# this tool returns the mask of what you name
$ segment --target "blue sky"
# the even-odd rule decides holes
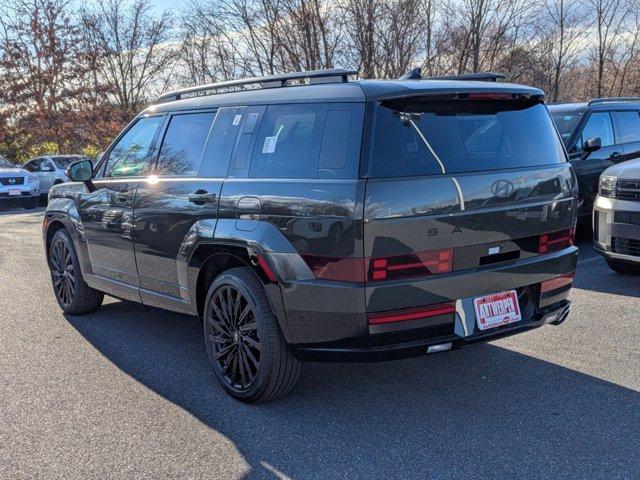
[[[166,9],[170,9],[177,8],[180,3],[181,3],[180,0],[155,0],[151,3],[153,3],[156,10],[160,13]]]

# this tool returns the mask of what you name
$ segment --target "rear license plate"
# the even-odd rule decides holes
[[[477,324],[480,330],[485,330],[501,326],[520,321],[521,317],[516,290],[511,290],[480,297],[474,299],[474,307],[476,316]]]
[[[8,193],[9,193],[9,196],[20,196],[21,194],[21,190],[19,189],[10,189]]]

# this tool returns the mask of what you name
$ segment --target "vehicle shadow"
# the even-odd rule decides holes
[[[640,393],[584,374],[490,344],[442,355],[375,364],[305,364],[299,383],[289,396],[271,403],[253,406],[234,401],[222,391],[208,365],[198,319],[142,307],[131,303],[117,302],[105,305],[97,314],[81,317],[67,316],[69,323],[97,349],[123,371],[231,440],[252,468],[247,478],[273,478],[281,474],[295,478],[339,478],[526,477],[547,478],[636,477],[640,454]]]

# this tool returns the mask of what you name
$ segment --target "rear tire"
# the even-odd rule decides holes
[[[242,267],[228,270],[219,275],[210,286],[205,303],[203,323],[205,342],[209,359],[215,374],[222,387],[233,397],[246,403],[258,403],[268,401],[284,395],[289,392],[296,382],[300,367],[300,361],[293,356],[281,332],[261,282],[250,268]]]
[[[89,287],[82,275],[78,258],[75,248],[67,230],[63,228],[56,232],[52,238],[48,254],[48,260],[55,297],[61,309],[66,313],[72,315],[81,315],[94,312],[99,309],[103,301],[104,293]]]
[[[39,198],[35,197],[37,198],[30,198],[26,200],[23,201],[23,207],[26,209],[33,209],[37,207],[38,206]]]
[[[607,263],[611,269],[620,274],[627,275],[640,275],[640,266],[634,264],[628,263],[613,259],[606,259]]]

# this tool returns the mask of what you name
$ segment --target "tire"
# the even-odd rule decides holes
[[[620,274],[627,275],[640,275],[640,266],[633,264],[613,259],[606,259],[607,264],[611,269]]]
[[[72,315],[82,315],[94,312],[99,309],[103,301],[104,293],[88,286],[82,275],[78,258],[75,248],[67,230],[63,228],[55,232],[48,253],[48,260],[51,276],[54,295],[63,312]]]
[[[300,361],[293,356],[281,332],[261,281],[249,267],[242,267],[228,270],[219,275],[209,287],[204,309],[203,325],[205,342],[210,363],[220,384],[232,397],[247,403],[256,403],[265,402],[284,395],[289,392],[296,382],[300,368]]]
[[[38,206],[39,198],[30,198],[28,199],[23,201],[23,207],[26,209],[33,209],[37,207]]]

